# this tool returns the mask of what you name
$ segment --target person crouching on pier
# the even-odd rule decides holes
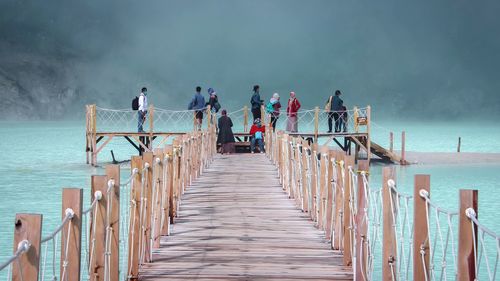
[[[202,125],[203,113],[203,112],[205,108],[205,99],[201,94],[201,87],[199,86],[197,87],[196,88],[196,93],[192,99],[188,107],[189,110],[195,110],[195,116],[196,120],[197,130],[201,130]]]
[[[266,112],[270,114],[270,122],[271,126],[273,129],[274,132],[275,130],[276,124],[280,114],[280,111],[281,105],[279,101],[280,98],[278,93],[274,93],[268,104],[266,106]]]
[[[227,112],[224,108],[221,112],[222,116],[218,120],[218,132],[217,143],[221,145],[221,154],[228,153],[235,153],[235,148],[234,143],[235,141],[232,129],[233,124],[231,118],[227,116]]]
[[[147,97],[147,87],[142,87],[140,95],[138,101],[139,106],[138,109],[138,131],[139,133],[144,132],[143,127],[143,125],[146,119],[147,113],[148,104]]]
[[[287,124],[286,131],[291,132],[298,132],[298,122],[297,113],[301,106],[301,105],[297,98],[296,99],[296,95],[294,92],[290,92],[290,97],[288,101],[287,112]]]
[[[251,128],[249,134],[250,132],[251,138],[251,153],[254,153],[256,142],[259,147],[259,149],[260,153],[264,153],[264,142],[265,126],[261,126],[261,120],[257,118],[257,119],[254,120],[254,123]]]
[[[326,109],[328,113],[328,126],[329,128],[328,133],[332,133],[332,124],[333,119],[335,122],[335,132],[340,132],[342,128],[342,121],[340,117],[340,111],[342,111],[343,104],[343,100],[340,98],[341,92],[337,89],[334,96],[330,96],[327,102]]]

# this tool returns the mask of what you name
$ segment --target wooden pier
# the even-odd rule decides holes
[[[178,219],[172,229],[171,235],[162,237],[160,248],[153,251],[153,262],[142,267],[140,272],[141,280],[352,280],[353,276],[351,268],[343,264],[342,252],[332,250],[323,232],[316,228],[307,215],[296,208],[294,202],[283,190],[279,180],[277,169],[264,154],[236,154],[227,156],[216,156],[212,164],[187,190],[184,195]]]
[[[355,161],[354,155],[280,132],[265,132],[266,154],[237,154],[220,156],[216,154],[215,129],[177,135],[171,143],[133,157],[130,169],[122,179],[119,165],[106,165],[105,174],[91,176],[91,201],[84,205],[82,188],[68,188],[63,190],[61,223],[42,238],[42,214],[17,214],[12,226],[14,231],[13,255],[5,261],[0,261],[0,271],[10,267],[11,281],[34,280],[80,280],[103,281],[158,280],[432,280],[437,276],[456,276],[457,280],[494,280],[500,252],[490,254],[474,250],[489,247],[485,239],[498,243],[500,236],[482,225],[478,220],[477,190],[461,190],[459,211],[441,209],[430,198],[431,190],[430,175],[416,175],[413,194],[403,194],[397,189],[395,167],[384,167],[382,189],[370,184],[370,169],[368,160]],[[442,255],[434,256],[436,246]],[[441,217],[442,228],[435,228]]]

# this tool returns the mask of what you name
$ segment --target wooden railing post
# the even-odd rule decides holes
[[[460,192],[459,221],[459,238],[457,263],[458,271],[457,280],[460,281],[476,280],[476,267],[475,263],[476,259],[474,255],[474,245],[477,244],[477,226],[471,227],[471,221],[466,214],[468,208],[472,208],[477,216],[478,212],[478,190],[467,190],[461,189]]]
[[[406,164],[405,153],[405,131],[402,131],[401,140],[401,164],[404,165]]]
[[[154,159],[155,163],[154,167],[155,171],[153,174],[155,175],[153,186],[155,187],[153,190],[154,194],[153,195],[154,200],[151,205],[154,206],[152,215],[153,217],[153,233],[152,231],[153,248],[159,248],[160,246],[161,231],[162,206],[163,186],[163,175],[165,166],[163,150],[164,149],[158,148],[154,150]],[[159,161],[159,163],[155,162]]]
[[[393,200],[396,200],[396,195],[388,183],[388,180],[392,180],[396,181],[395,176],[395,171],[394,167],[383,167],[383,182],[382,186],[383,200],[383,247],[382,270],[382,280],[392,280],[392,272],[396,270],[397,262],[397,247],[395,231],[393,227],[396,222],[394,220],[398,214],[392,214],[391,201],[391,192]]]
[[[243,111],[243,119],[244,131],[245,133],[248,132],[248,107],[246,106],[244,106]]]
[[[119,250],[120,216],[120,166],[114,164],[110,165],[107,165],[105,169],[108,180],[114,180],[114,186],[111,190],[109,197],[107,200],[111,200],[112,204],[110,204],[111,210],[109,211],[110,215],[109,221],[106,222],[107,226],[110,230],[110,243],[109,250],[110,262],[108,266],[110,266],[110,280],[118,280],[119,276],[119,257],[120,255]]]
[[[61,249],[60,272],[61,280],[73,280],[78,281],[80,280],[81,258],[82,219],[83,197],[83,190],[79,188],[64,188],[62,194],[62,218],[66,218],[66,210],[69,209],[73,210],[74,214],[71,223],[68,227],[71,226],[70,232],[70,237],[66,239],[65,235],[61,235]],[[64,262],[67,258],[68,262],[64,271]],[[68,229],[66,226],[63,231],[67,233]],[[67,256],[65,251],[66,247],[68,249]],[[63,271],[64,273],[64,279],[63,276]]]
[[[353,184],[351,176],[350,177],[349,167],[352,167],[354,170],[354,156],[348,156],[342,151],[337,152],[342,155],[343,160],[344,164],[345,178],[344,195],[343,225],[343,229],[340,230],[344,232],[343,238],[344,252],[344,265],[348,266],[352,266],[352,258],[354,254],[353,251],[353,242],[355,238],[356,240],[354,227],[355,221],[355,213],[352,213],[351,209],[351,205],[355,207],[356,198],[354,198],[354,191],[356,187]]]
[[[136,168],[138,172],[135,175],[132,180],[130,195],[131,204],[130,213],[129,233],[128,242],[128,257],[123,257],[128,259],[128,268],[127,275],[130,280],[138,280],[139,258],[141,230],[140,216],[141,198],[141,190],[143,162],[141,156],[133,156],[131,159],[131,169],[133,172]]]
[[[366,144],[367,154],[367,160],[370,161],[371,159],[371,106],[368,105],[366,111],[366,117],[367,119],[366,126],[367,140]]]
[[[356,268],[355,276],[359,277],[362,276],[367,276],[368,272],[366,266],[368,259],[368,249],[367,240],[368,236],[367,229],[367,223],[364,219],[368,208],[366,195],[370,195],[365,193],[365,189],[363,177],[363,172],[368,179],[369,173],[369,161],[365,160],[359,160],[357,170],[358,170],[357,177],[357,187],[352,186],[353,189],[357,188],[357,214],[355,215],[355,219],[357,226],[357,230],[355,234],[356,243],[356,247],[355,251],[356,259],[355,270]]]
[[[426,210],[427,201],[420,195],[425,194],[430,197],[430,175],[415,175],[414,184],[414,192],[413,196],[414,200],[414,209],[413,246],[413,280],[429,280],[430,277],[429,272],[430,267],[429,264],[429,255],[430,257],[429,248],[428,225],[429,216],[428,218]],[[422,254],[424,255],[422,260]]]
[[[393,132],[390,132],[389,135],[389,148],[390,152],[393,152],[393,143],[394,141]]]
[[[326,223],[325,218],[326,213],[327,193],[327,182],[328,162],[327,163],[328,156],[328,146],[319,146],[320,156],[320,163],[319,178],[319,201],[318,228],[324,231]]]
[[[38,280],[39,272],[39,267],[41,248],[42,218],[42,214],[16,214],[14,233],[14,252],[16,252],[21,242],[25,240],[29,242],[29,250],[20,256],[18,262],[13,262],[12,267],[12,281],[33,280]]]
[[[335,208],[333,211],[333,216],[335,219],[335,223],[332,227],[335,235],[334,239],[331,241],[332,245],[332,249],[337,250],[342,250],[343,238],[344,233],[343,228],[344,222],[340,219],[344,209],[341,208],[344,198],[343,199],[344,194],[342,191],[344,188],[344,183],[347,182],[347,177],[345,181],[342,180],[342,168],[344,160],[344,154],[337,150],[335,160],[337,161],[336,170],[337,176],[337,180],[335,184],[333,192],[335,193],[335,202],[334,204]]]
[[[90,263],[90,281],[104,280],[105,271],[105,246],[106,226],[107,194],[106,196],[108,176],[96,175],[91,176],[91,189],[92,195],[91,202],[94,200],[96,192],[100,192],[102,194],[102,198],[97,203],[96,210],[95,221],[91,221],[91,227],[89,228],[95,231],[90,231],[89,236],[90,237],[89,241],[93,241],[93,248],[94,254]]]
[[[144,215],[143,216],[144,221],[142,221],[143,229],[143,236],[142,240],[145,245],[144,250],[143,262],[147,263],[151,262],[151,248],[152,236],[151,232],[152,228],[151,222],[153,201],[152,198],[153,168],[153,152],[144,152],[142,156],[143,161],[143,165],[149,164],[149,168],[145,172],[146,179],[143,192],[143,202],[145,205],[143,208]]]
[[[166,161],[164,169],[167,169],[166,174],[167,172],[166,183],[164,181],[165,188],[164,192],[163,207],[162,205],[163,213],[163,222],[161,232],[162,235],[170,235],[170,208],[173,185],[174,176],[173,175],[173,156],[174,158],[173,152],[174,150],[173,145],[170,145],[165,148],[165,161]]]
[[[318,142],[319,124],[319,107],[317,106],[315,107],[314,124],[314,142],[316,143]]]

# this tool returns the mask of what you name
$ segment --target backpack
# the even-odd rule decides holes
[[[274,112],[274,108],[272,103],[270,102],[268,102],[266,106],[266,112],[270,114]]]
[[[139,108],[139,98],[136,96],[132,101],[132,110],[138,110]]]

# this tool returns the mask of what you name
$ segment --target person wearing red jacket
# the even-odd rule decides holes
[[[254,153],[256,142],[259,146],[259,149],[260,153],[264,153],[264,140],[265,126],[262,126],[259,118],[258,118],[254,120],[254,123],[251,128],[249,134],[250,132],[251,138],[251,153]]]
[[[301,105],[296,96],[294,92],[290,92],[290,97],[288,101],[287,112],[287,118],[288,116],[286,131],[291,132],[298,132],[298,122],[297,113],[301,106]]]

